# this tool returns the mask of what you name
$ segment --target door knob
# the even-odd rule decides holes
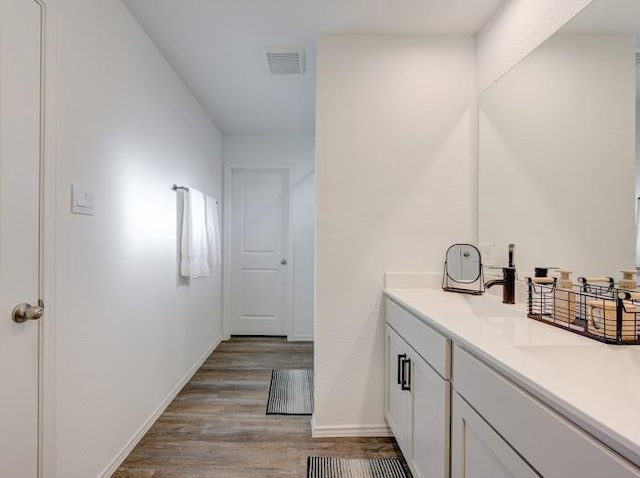
[[[25,322],[29,320],[37,320],[43,317],[44,313],[44,308],[37,306],[32,306],[27,303],[21,303],[15,307],[12,313],[12,317],[13,321],[17,323],[21,323]]]
[[[286,259],[282,259],[280,263],[282,264],[280,265],[285,265],[287,264],[287,260]]]

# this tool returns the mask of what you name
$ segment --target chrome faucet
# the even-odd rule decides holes
[[[514,252],[515,244],[509,244],[508,259],[508,266],[502,268],[503,278],[499,279],[491,280],[485,283],[485,287],[488,289],[496,285],[503,285],[503,303],[508,304],[515,304],[515,285],[516,271],[514,261]]]

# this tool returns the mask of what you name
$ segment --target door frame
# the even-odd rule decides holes
[[[285,183],[289,189],[288,226],[288,244],[286,252],[289,269],[283,284],[284,294],[283,308],[286,308],[289,317],[285,324],[287,339],[290,340],[293,329],[294,297],[294,272],[295,268],[293,214],[293,181],[292,166],[285,163],[225,163],[224,168],[223,253],[223,301],[222,334],[223,340],[230,340],[232,327],[231,306],[231,223],[232,197],[232,176],[235,171],[250,171],[263,172],[267,171],[282,172],[286,174]]]
[[[40,171],[39,264],[40,274],[39,287],[39,297],[45,305],[45,316],[39,322],[39,337],[38,448],[38,478],[56,478],[56,384],[55,285],[55,236],[56,214],[56,101],[56,38],[55,17],[56,0],[33,0],[41,6],[42,10],[41,85]]]

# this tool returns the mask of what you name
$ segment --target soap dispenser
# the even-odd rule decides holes
[[[635,276],[637,272],[634,268],[634,270],[628,269],[630,270],[622,270],[623,278],[619,281],[618,285],[619,289],[629,291],[635,291],[637,287],[637,282],[636,284]]]
[[[570,277],[572,271],[561,269],[557,271],[560,275],[558,286],[555,292],[554,301],[554,317],[557,322],[561,322],[564,325],[573,323],[576,316],[576,294],[573,289],[574,285]]]

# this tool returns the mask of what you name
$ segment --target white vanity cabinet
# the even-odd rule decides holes
[[[415,478],[449,478],[450,384],[448,380],[450,347],[446,338],[391,301],[387,301],[386,310],[387,321],[385,338],[386,344],[386,384],[385,413],[387,421],[408,463]]]
[[[386,374],[385,415],[415,478],[640,478],[640,468],[620,455],[630,449],[616,448],[615,436],[604,428],[588,428],[589,420],[564,411],[567,404],[558,404],[552,390],[565,379],[560,370],[548,369],[554,380],[541,380],[544,386],[523,373],[541,370],[539,363],[526,362],[521,342],[531,335],[533,343],[527,347],[544,347],[540,353],[561,350],[565,353],[574,353],[569,346],[554,343],[546,335],[553,334],[536,322],[516,316],[504,319],[498,314],[496,320],[475,313],[488,303],[444,293],[411,291],[405,294],[408,299],[397,298],[397,292],[386,299]],[[514,334],[520,342],[514,345],[504,339],[518,325],[524,333]],[[575,423],[583,423],[594,435],[586,432]],[[558,337],[559,343],[568,340],[567,336]],[[600,348],[591,348],[588,353],[598,352]],[[586,400],[595,397],[577,397]]]
[[[540,476],[547,478],[640,478],[640,470],[617,455],[611,450],[465,350],[456,346],[453,352],[453,382],[454,394],[452,418],[452,478],[491,477],[515,477]],[[488,472],[478,474],[476,468],[485,466]]]

